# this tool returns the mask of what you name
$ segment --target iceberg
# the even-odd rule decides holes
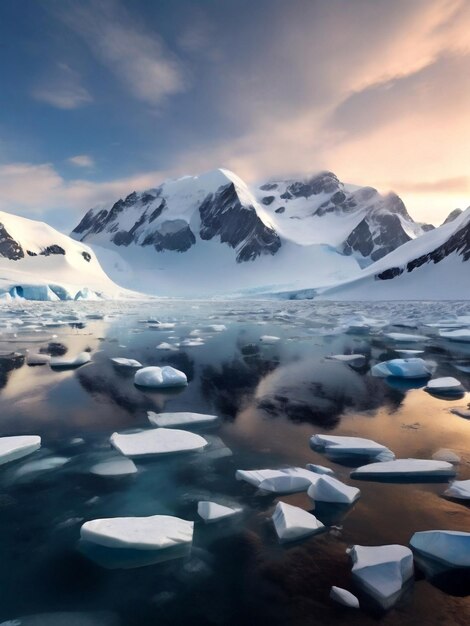
[[[360,608],[360,606],[358,598],[350,592],[342,588],[332,586],[330,592],[330,599],[335,602],[344,606],[351,608]]]
[[[416,532],[412,537],[410,541],[411,547],[422,555],[435,560],[441,564],[449,568],[466,568],[470,567],[470,533],[461,531],[431,530],[427,531]]]
[[[302,468],[292,467],[288,468],[275,470],[270,469],[258,470],[237,470],[235,475],[237,480],[243,480],[263,491],[274,493],[289,493],[306,492],[311,484],[318,480],[321,476]]]
[[[325,529],[324,525],[312,514],[298,507],[282,502],[278,502],[272,516],[272,520],[279,539],[282,542],[299,540],[311,535],[321,532]]]
[[[416,459],[411,458],[409,459],[399,459],[392,461],[382,462],[365,465],[356,469],[351,473],[351,477],[356,478],[372,479],[389,478],[424,478],[428,477],[445,479],[456,474],[456,471],[452,464],[445,461]]]
[[[142,364],[138,361],[134,359],[131,359],[119,357],[111,358],[112,363],[119,367],[128,368],[142,368]]]
[[[426,362],[422,359],[418,357],[414,358],[404,358],[394,359],[376,364],[371,369],[371,375],[378,377],[385,377],[416,378],[429,378],[432,374]]]
[[[0,437],[0,465],[2,465],[22,458],[32,453],[41,447],[41,437],[37,436],[8,436],[6,437]]]
[[[82,352],[74,357],[52,357],[49,362],[51,369],[68,369],[77,368],[91,361],[91,356],[89,352]]]
[[[111,458],[95,464],[90,468],[90,472],[95,475],[105,477],[121,477],[131,475],[137,473],[137,467],[131,459],[120,457],[122,458]]]
[[[360,489],[348,485],[331,476],[325,475],[320,475],[318,480],[314,483],[312,483],[308,490],[308,496],[315,501],[342,504],[353,504],[360,496]]]
[[[339,459],[356,455],[371,458],[378,458],[386,460],[391,460],[395,458],[393,452],[383,445],[372,440],[359,437],[342,436],[321,434],[316,434],[311,437],[310,444],[313,449],[322,451],[330,458],[335,459]]]
[[[123,455],[134,458],[175,453],[196,451],[201,450],[208,445],[206,439],[196,434],[183,430],[160,428],[127,434],[113,433],[110,439],[111,444]]]
[[[134,378],[135,385],[142,387],[155,388],[178,387],[187,385],[187,379],[186,374],[170,366],[159,367],[157,366],[148,366],[137,371]]]
[[[443,494],[451,498],[466,500],[470,500],[470,479],[457,481],[452,481],[449,487]]]
[[[187,427],[213,424],[218,420],[218,416],[212,415],[189,412],[159,413],[148,411],[147,414],[149,421],[154,425],[160,427]]]
[[[121,517],[98,519],[85,522],[81,528],[80,535],[82,540],[102,546],[116,549],[129,548],[140,550],[158,550],[172,547],[183,544],[192,544],[194,523],[176,517],[164,515],[155,515],[146,517]]]
[[[402,545],[365,546],[355,545],[349,552],[353,562],[352,574],[356,583],[367,593],[385,610],[391,608],[400,597],[403,587],[407,581],[414,577],[413,555],[410,549]]]
[[[197,508],[198,514],[206,523],[209,523],[229,518],[240,513],[243,510],[239,508],[233,508],[210,501],[200,501]]]

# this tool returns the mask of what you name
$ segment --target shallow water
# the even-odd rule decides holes
[[[374,363],[398,356],[395,348],[424,349],[424,359],[434,362],[435,376],[455,376],[470,390],[470,374],[455,369],[455,364],[470,363],[470,345],[442,340],[428,323],[458,324],[470,310],[467,303],[320,304],[312,302],[177,302],[127,303],[25,303],[0,309],[0,435],[39,434],[43,448],[29,457],[0,468],[0,622],[25,615],[61,611],[110,611],[127,626],[155,625],[322,624],[470,624],[470,577],[461,573],[428,580],[418,570],[414,584],[392,611],[380,616],[370,606],[352,613],[328,601],[331,584],[354,590],[346,548],[351,545],[407,544],[414,531],[430,529],[470,530],[469,505],[442,498],[447,483],[391,484],[349,479],[350,467],[334,463],[309,447],[309,436],[321,432],[369,437],[391,448],[398,457],[430,458],[439,448],[450,448],[461,457],[457,478],[470,479],[470,421],[449,412],[452,407],[465,408],[470,398],[439,399],[423,391],[424,380],[410,385],[371,377],[367,372]],[[235,470],[304,465],[311,462],[332,466],[340,479],[361,489],[361,498],[352,508],[316,506],[315,513],[329,528],[329,532],[292,545],[279,546],[269,519],[277,500],[235,480]],[[106,569],[86,556],[78,543],[82,522],[105,516],[168,514],[196,521],[191,555],[134,569]],[[139,474],[120,480],[92,476],[90,466],[115,455],[108,438],[116,430],[148,428],[147,410],[212,412],[222,418],[216,427],[197,429],[211,442],[207,451],[138,463]],[[143,365],[170,364],[187,373],[188,387],[171,393],[140,390],[133,385],[133,373],[114,367],[109,357],[137,358]],[[28,366],[21,355],[47,347],[52,342],[65,345],[68,357],[89,349],[93,360],[80,368],[57,371],[47,366]],[[228,523],[205,525],[196,517],[197,503],[201,498],[244,507],[244,515]],[[428,335],[424,344],[398,345],[382,335],[390,331]],[[366,365],[358,370],[323,357],[342,353],[366,354]],[[160,342],[179,343],[197,329],[204,344],[170,351],[156,350]],[[53,457],[69,459],[48,471],[24,471],[27,463]],[[311,510],[312,505],[305,493],[278,498]],[[152,318],[177,324],[164,332],[147,327]],[[224,332],[204,331],[210,324],[225,324]],[[275,344],[259,342],[264,335],[281,337]]]

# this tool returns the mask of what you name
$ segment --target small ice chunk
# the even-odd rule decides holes
[[[137,371],[134,378],[134,381],[137,386],[153,388],[159,388],[183,386],[187,384],[187,379],[186,374],[170,366],[159,367],[157,366],[148,366]]]
[[[125,358],[121,357],[114,357],[116,358],[111,358],[111,361],[116,365],[120,367],[133,368],[141,368],[142,364],[138,361],[134,359]]]
[[[213,324],[204,327],[204,330],[210,332],[222,332],[226,330],[226,326],[222,324]]]
[[[415,478],[426,477],[444,477],[454,476],[456,471],[452,464],[444,461],[416,459],[411,458],[409,459],[399,459],[392,461],[382,462],[365,465],[356,469],[351,473],[351,477],[371,479],[375,477],[411,477]]]
[[[460,464],[461,460],[460,456],[456,454],[453,450],[443,448],[438,450],[437,452],[432,455],[433,460],[444,461],[454,464]]]
[[[182,341],[179,345],[183,347],[194,347],[201,346],[205,343],[203,339],[198,337],[194,337],[196,338],[187,338]]]
[[[458,480],[451,482],[450,486],[443,494],[452,498],[466,500],[470,500],[470,479],[466,480]]]
[[[94,465],[90,468],[90,472],[95,475],[106,477],[119,477],[131,475],[137,473],[137,467],[131,459],[121,457],[119,458],[111,458],[98,463]]]
[[[389,339],[396,342],[411,343],[418,343],[428,341],[429,338],[426,336],[414,334],[410,334],[394,332],[386,333],[384,336]]]
[[[356,455],[374,458],[379,456],[384,459],[394,459],[394,454],[387,447],[372,440],[359,437],[316,434],[310,438],[310,444],[313,449],[318,449],[324,451],[326,455],[332,458],[338,458]]]
[[[398,349],[398,347],[395,351],[403,357],[407,358],[408,357],[413,357],[424,353],[424,350],[414,349]]]
[[[204,438],[199,435],[183,430],[159,428],[134,433],[126,434],[113,433],[110,439],[111,444],[120,452],[124,455],[133,458],[156,455],[195,451],[202,449],[209,444]]]
[[[400,545],[366,546],[354,545],[349,553],[353,562],[352,575],[358,585],[377,601],[382,608],[386,610],[392,607],[398,599],[406,582],[414,576],[413,555],[410,549]]]
[[[330,592],[330,599],[335,602],[347,607],[354,608],[360,608],[360,606],[358,598],[350,592],[340,587],[332,586]]]
[[[217,421],[218,417],[214,415],[203,414],[190,412],[158,413],[152,411],[148,411],[147,414],[149,421],[154,425],[161,427],[187,427],[211,424]]]
[[[319,480],[311,485],[308,490],[308,496],[314,501],[344,504],[351,504],[359,498],[361,493],[359,489],[348,485],[331,476],[325,475],[319,476]]]
[[[171,344],[167,342],[162,342],[156,346],[156,349],[166,351],[176,351],[179,349],[178,348]]]
[[[260,337],[260,342],[268,345],[272,345],[280,341],[280,337],[268,335],[264,335]]]
[[[430,558],[435,559],[449,568],[470,567],[470,533],[461,531],[432,530],[428,531],[415,532],[410,541],[411,547],[415,550]]]
[[[0,437],[0,465],[23,458],[40,448],[41,444],[41,437],[37,436],[9,436],[5,437]]]
[[[84,352],[80,353],[74,357],[52,357],[49,362],[51,368],[56,369],[62,369],[73,368],[81,366],[87,363],[91,360],[91,356],[89,352]]]
[[[24,464],[16,471],[15,476],[18,478],[31,474],[49,471],[60,468],[68,462],[70,458],[64,457],[51,457],[47,458],[28,462]]]
[[[278,502],[274,512],[272,518],[276,532],[280,541],[289,541],[298,540],[316,533],[323,531],[325,527],[315,516],[300,508],[283,502]]]
[[[371,375],[378,377],[385,377],[418,378],[425,378],[430,377],[432,373],[424,360],[418,357],[413,358],[394,359],[376,364],[371,369]]]
[[[365,355],[359,354],[351,354],[347,355],[343,354],[336,354],[338,355],[333,355],[326,357],[327,359],[334,360],[346,363],[353,367],[360,367],[365,364],[366,360]]]
[[[198,504],[198,515],[207,523],[213,522],[228,518],[238,514],[241,512],[241,508],[233,508],[210,501],[200,501]]]
[[[334,471],[330,468],[329,467],[317,464],[313,464],[309,463],[306,467],[307,470],[315,473],[320,474],[333,475]]]
[[[439,332],[439,336],[445,339],[452,341],[466,343],[470,342],[470,329],[457,329],[455,330],[442,330]]]
[[[272,493],[294,493],[306,491],[312,483],[319,479],[319,475],[302,468],[293,467],[275,470],[270,469],[258,470],[237,470],[235,475],[237,480],[243,480],[260,489]]]
[[[460,381],[453,377],[443,377],[429,380],[425,388],[425,390],[431,393],[442,394],[447,394],[452,395],[456,394],[459,395],[463,393],[464,389]]]
[[[158,322],[156,323],[152,323],[148,324],[148,328],[154,329],[155,330],[171,330],[175,328],[176,324],[174,323],[168,323]]]
[[[183,544],[192,544],[194,523],[176,517],[163,515],[155,515],[146,517],[120,517],[91,520],[83,524],[80,531],[81,539],[92,543],[111,548],[130,548],[140,550],[150,550],[163,549]]]

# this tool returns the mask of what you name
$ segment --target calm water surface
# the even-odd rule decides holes
[[[428,529],[470,530],[469,506],[442,498],[446,483],[387,484],[349,479],[351,468],[333,463],[309,447],[309,437],[320,432],[369,437],[387,445],[399,457],[430,458],[440,448],[450,448],[461,457],[457,478],[470,479],[470,421],[449,412],[453,406],[466,407],[469,396],[450,401],[429,396],[420,385],[409,386],[371,377],[368,372],[373,363],[397,356],[396,345],[382,335],[389,331],[429,335],[427,342],[399,347],[425,349],[423,358],[434,363],[435,376],[455,376],[470,390],[470,375],[455,369],[455,364],[470,364],[470,346],[439,339],[436,328],[423,325],[470,314],[466,303],[402,303],[374,305],[318,304],[310,302],[167,302],[149,303],[68,304],[28,303],[0,309],[0,435],[37,434],[42,436],[42,449],[25,459],[0,467],[0,622],[26,615],[63,611],[90,612],[90,624],[119,623],[126,626],[163,625],[315,624],[458,625],[470,624],[470,580],[464,573],[428,581],[418,570],[413,587],[390,613],[380,615],[369,608],[352,613],[328,602],[331,584],[354,590],[346,548],[351,545],[407,544],[413,532]],[[330,528],[327,533],[290,546],[279,546],[269,518],[277,501],[234,479],[235,470],[303,465],[310,462],[330,465],[340,479],[361,488],[361,499],[350,509],[317,505],[314,513]],[[134,569],[105,569],[85,556],[77,546],[81,523],[97,517],[173,514],[196,522],[192,553],[184,558]],[[206,452],[137,463],[140,472],[130,479],[99,479],[88,471],[94,463],[116,455],[108,443],[112,432],[148,428],[147,410],[211,412],[221,417],[218,427],[199,431],[211,442]],[[171,364],[187,374],[189,386],[172,394],[142,391],[133,385],[133,373],[114,368],[109,357],[131,357],[146,365]],[[89,349],[92,362],[75,370],[54,371],[48,366],[27,366],[22,355],[47,349],[51,342],[62,344],[70,356]],[[197,501],[207,499],[244,507],[244,515],[228,524],[205,525],[196,518]],[[63,456],[68,462],[52,471],[20,471],[28,462]],[[341,353],[363,353],[367,364],[358,371],[324,356]],[[204,344],[167,351],[156,349],[162,341],[177,345],[197,329]],[[304,493],[279,498],[312,511],[312,504]],[[174,330],[160,331],[147,327],[150,319],[176,323]],[[275,335],[281,340],[270,346],[259,341],[262,335]],[[224,332],[204,331],[211,324],[225,324]],[[353,326],[365,320],[369,328]]]

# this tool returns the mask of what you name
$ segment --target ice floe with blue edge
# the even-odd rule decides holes
[[[411,538],[410,543],[412,549],[429,558],[433,559],[450,568],[470,568],[470,533],[461,531],[433,530],[416,532]]]
[[[395,377],[417,379],[430,377],[432,373],[430,366],[422,359],[418,357],[412,358],[394,359],[378,363],[371,368],[371,375],[378,377]]]
[[[148,366],[137,371],[134,378],[134,383],[139,387],[158,388],[179,387],[187,385],[187,378],[185,373],[170,366],[165,366],[161,367],[155,366]]]

